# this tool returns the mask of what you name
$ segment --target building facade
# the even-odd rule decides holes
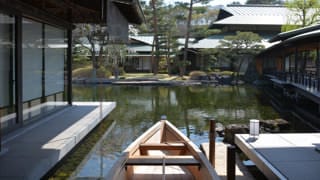
[[[201,49],[212,49],[216,48],[220,45],[220,41],[224,39],[224,36],[235,35],[238,30],[243,32],[247,31],[255,33],[259,35],[262,39],[261,44],[265,46],[266,48],[273,45],[267,41],[277,34],[281,32],[281,26],[287,23],[287,18],[290,12],[287,8],[283,6],[267,5],[228,5],[228,6],[220,8],[219,13],[217,18],[209,27],[209,29],[217,29],[221,32],[198,41],[188,47],[191,49],[189,53],[190,54],[195,54],[192,56],[190,55],[191,65],[192,66],[187,69],[194,70],[200,69],[207,63],[205,57],[201,57]],[[214,68],[230,69],[232,65],[228,62],[223,59],[217,59],[217,61]],[[242,66],[241,72],[245,73],[250,62],[253,58],[249,58]]]
[[[139,24],[143,22],[143,15],[138,1],[134,0],[125,1],[121,0],[108,1],[106,0],[93,0],[63,1],[41,0],[0,0],[0,106],[1,134],[5,134],[41,118],[49,113],[67,106],[72,105],[72,86],[71,82],[72,50],[72,31],[75,23],[88,23],[104,25],[109,28],[109,36],[115,41],[119,39],[128,38],[128,23],[132,23]]]
[[[270,40],[270,42],[277,42],[277,44],[265,50],[256,57],[256,67],[259,73],[270,83],[272,88],[270,90],[275,94],[282,97],[287,102],[291,102],[290,105],[294,111],[302,117],[309,120],[320,127],[320,49],[320,24],[311,26],[279,34]]]

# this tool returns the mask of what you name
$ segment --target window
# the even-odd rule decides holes
[[[0,14],[0,111],[1,129],[5,131],[10,128],[10,124],[15,124],[16,115],[15,110],[14,96],[15,92],[14,70],[14,26],[15,22],[13,17],[4,14]]]

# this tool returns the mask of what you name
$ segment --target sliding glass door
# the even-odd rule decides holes
[[[13,17],[4,14],[0,14],[0,121],[0,125],[2,133],[9,130],[12,126],[16,124],[16,118],[14,98],[15,91],[14,62],[14,23],[15,21]]]
[[[41,115],[45,115],[49,111],[54,110],[67,105],[65,94],[65,57],[67,45],[65,35],[65,30],[61,29],[45,24],[24,18],[23,19],[23,23],[22,30],[23,28],[22,41],[23,45],[22,56],[23,82],[23,121],[26,122],[37,119]]]

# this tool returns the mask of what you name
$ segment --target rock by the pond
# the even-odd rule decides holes
[[[223,124],[219,123],[216,123],[216,126],[215,131],[217,132],[218,136],[223,137],[224,137],[224,132],[225,128]]]
[[[233,144],[234,144],[234,135],[237,134],[241,134],[248,133],[249,131],[248,125],[244,124],[231,124],[226,126],[224,132],[225,130],[225,136],[223,141],[226,143]]]
[[[265,131],[270,132],[279,132],[281,130],[285,130],[289,129],[290,125],[291,124],[287,121],[283,119],[276,119],[272,120],[261,120],[260,122],[261,126]]]

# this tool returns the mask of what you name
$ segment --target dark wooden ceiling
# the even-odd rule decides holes
[[[105,13],[106,13],[105,9],[104,0],[89,0],[91,1],[85,0],[20,0],[21,3],[25,4],[44,11],[66,21],[73,23],[98,23],[105,21]]]
[[[128,21],[129,23],[140,24],[144,21],[144,16],[142,12],[141,7],[138,0],[5,0],[0,0],[0,11],[8,11],[8,13],[13,15],[20,14],[25,17],[34,19],[71,28],[72,24],[79,23],[91,23],[100,24],[107,23],[107,5],[108,1],[115,4],[116,6]]]

